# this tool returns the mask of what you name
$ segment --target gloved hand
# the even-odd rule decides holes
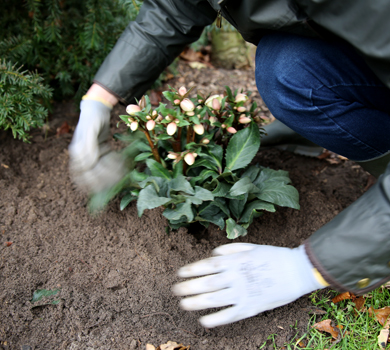
[[[187,265],[178,271],[179,276],[185,278],[200,276],[206,276],[181,283],[174,286],[173,290],[175,294],[181,296],[199,294],[192,297],[186,298],[181,301],[181,307],[186,310],[198,310],[217,307],[232,306],[216,313],[199,318],[201,323],[206,329],[234,322],[289,303],[308,293],[325,286],[316,279],[312,265],[307,256],[303,245],[294,249],[245,243],[234,243],[217,247],[212,253],[218,256]]]
[[[112,186],[122,179],[125,173],[124,161],[119,153],[111,151],[107,143],[110,133],[110,114],[112,107],[100,101],[87,98],[83,99],[80,106],[81,110],[79,121],[69,148],[70,162],[70,171],[73,178],[77,185],[85,189],[89,192],[95,193],[100,192]]]

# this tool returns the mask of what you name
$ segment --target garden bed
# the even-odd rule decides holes
[[[146,211],[142,218],[137,217],[136,203],[131,203],[124,211],[120,211],[118,198],[111,202],[103,213],[94,217],[87,212],[88,197],[74,186],[68,175],[68,147],[72,133],[56,134],[57,129],[66,121],[72,128],[77,124],[78,113],[70,102],[56,106],[50,121],[50,130],[46,140],[41,131],[34,131],[31,144],[24,144],[5,132],[0,133],[1,152],[0,157],[0,349],[21,349],[24,344],[36,349],[144,349],[147,343],[158,345],[170,340],[189,345],[195,350],[208,349],[258,349],[271,334],[276,334],[276,343],[281,346],[297,334],[306,332],[310,316],[310,301],[305,296],[291,304],[236,323],[208,330],[201,327],[197,321],[199,316],[211,311],[187,312],[179,308],[179,298],[172,295],[170,287],[180,279],[175,275],[178,268],[186,264],[209,256],[214,247],[230,242],[226,237],[226,233],[213,226],[206,230],[198,226],[188,231],[184,229],[167,233],[166,220],[159,209]],[[363,194],[367,181],[367,174],[352,162],[341,160],[333,164],[325,159],[312,159],[276,150],[262,150],[254,160],[262,165],[289,171],[292,183],[299,190],[301,211],[279,207],[276,213],[266,213],[251,225],[246,236],[234,241],[295,247]],[[175,87],[196,85],[206,92],[222,92],[225,86],[255,90],[253,69],[228,71],[210,69],[194,70],[180,63],[181,78],[172,79],[169,84]],[[40,289],[59,290],[49,301],[56,300],[57,305],[32,303],[33,292]],[[116,132],[117,117],[112,119],[112,133]],[[119,109],[125,108],[117,107],[114,115],[120,114]],[[264,106],[265,116],[271,117]]]

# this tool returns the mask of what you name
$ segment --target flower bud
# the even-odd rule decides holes
[[[241,115],[243,116],[240,116],[239,121],[238,119],[239,123],[243,124],[247,124],[251,122],[252,121],[251,118],[245,116],[245,115]]]
[[[179,99],[175,99],[174,102],[175,105],[179,105],[181,101]]]
[[[172,117],[169,115],[164,118],[168,121],[172,121]]]
[[[229,133],[234,134],[238,131],[233,127],[229,127],[226,129]]]
[[[240,94],[242,93],[238,94],[237,94],[235,98],[235,101],[236,103],[241,102],[246,102],[248,100],[248,96],[244,94]]]
[[[161,122],[163,120],[163,116],[159,114],[157,118],[156,119],[157,122]]]
[[[214,109],[213,106],[213,101],[216,100],[221,104],[222,100],[222,97],[219,95],[213,95],[211,96],[207,99],[205,103],[207,107]],[[219,108],[216,110],[219,110],[220,106]]]
[[[173,152],[169,152],[167,156],[169,159],[177,159],[178,157],[178,155],[177,154]]]
[[[202,103],[204,101],[202,99],[198,99],[198,103]]]
[[[203,106],[199,105],[195,108],[198,109],[202,109],[202,107]]]
[[[186,98],[182,101],[181,100],[180,107],[186,112],[190,112],[194,110],[195,109],[195,105],[194,104],[190,99]]]
[[[221,108],[221,104],[218,100],[218,98],[217,100],[216,98],[212,100],[212,108],[215,110],[219,110]]]
[[[241,106],[237,108],[237,111],[241,113],[245,112],[246,110],[246,108],[242,106]]]
[[[173,135],[174,135],[177,129],[177,124],[174,122],[170,122],[172,123],[169,123],[166,130],[168,135],[172,136]]]
[[[147,115],[146,118],[147,120],[151,120],[153,118],[151,116]]]
[[[141,111],[141,108],[137,105],[131,104],[126,107],[126,111],[129,115],[134,116],[135,116],[135,113]]]
[[[197,124],[193,126],[194,132],[199,135],[205,134],[204,133],[204,128],[202,124]]]
[[[139,123],[136,121],[135,121],[130,124],[130,128],[132,131],[136,131],[138,128]]]
[[[153,120],[149,120],[146,124],[146,126],[147,130],[151,131],[152,130],[155,128],[156,122]]]
[[[222,128],[226,128],[226,125],[224,124],[221,125]]]
[[[186,115],[190,116],[194,116],[195,114],[195,112],[193,111],[189,112],[186,112]]]
[[[174,121],[177,125],[178,123],[179,125],[180,121],[179,119],[175,119]]]
[[[189,165],[190,165],[194,164],[195,160],[195,158],[193,154],[191,153],[187,153],[184,157],[184,161]]]
[[[187,89],[183,86],[179,88],[178,92],[180,96],[183,96],[187,93]]]
[[[158,113],[157,112],[155,109],[152,113],[152,117],[156,117]]]
[[[201,144],[202,143],[206,145],[210,143],[210,140],[206,138],[204,138],[201,140]]]
[[[218,119],[216,117],[212,116],[210,117],[209,118],[210,124],[212,125],[217,122],[218,122]]]

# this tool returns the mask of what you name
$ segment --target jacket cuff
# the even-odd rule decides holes
[[[390,279],[390,164],[385,173],[379,178],[377,183],[361,197],[327,224],[313,234],[309,239],[304,242],[306,252],[311,262],[330,286],[340,291],[349,291],[359,295],[374,289]]]

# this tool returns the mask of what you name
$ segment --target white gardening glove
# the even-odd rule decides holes
[[[111,187],[124,177],[125,171],[124,161],[119,153],[111,151],[107,143],[110,135],[110,114],[112,107],[109,103],[105,103],[94,99],[89,99],[86,95],[82,101],[80,107],[81,111],[79,121],[69,148],[70,162],[70,171],[73,179],[77,185],[91,193],[95,193],[100,192]]]
[[[324,287],[315,277],[313,266],[307,256],[303,245],[294,249],[245,243],[234,243],[217,247],[212,253],[217,256],[185,266],[178,271],[179,276],[185,278],[200,276],[207,276],[180,283],[174,286],[173,290],[175,294],[181,296],[198,294],[194,296],[181,300],[181,307],[186,310],[198,310],[217,307],[232,306],[216,313],[199,318],[201,323],[206,329],[230,323],[253,316],[265,311],[290,303],[305,294]]]

